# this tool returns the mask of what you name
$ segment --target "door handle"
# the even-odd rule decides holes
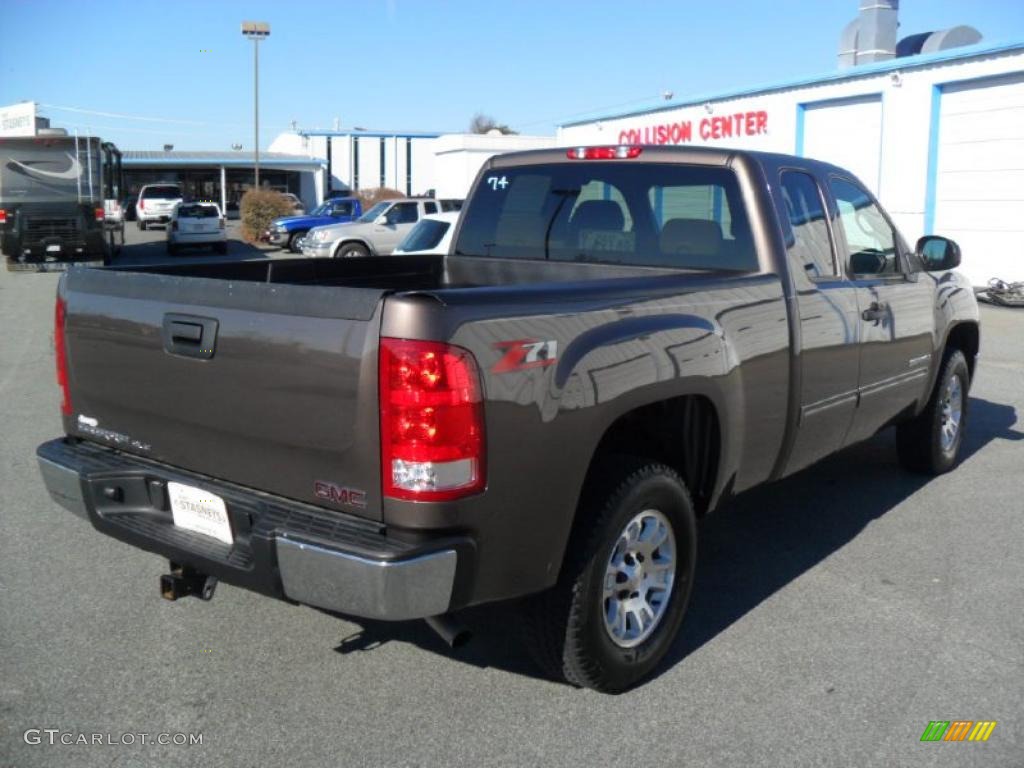
[[[217,319],[181,314],[169,313],[164,316],[162,327],[162,338],[164,349],[170,354],[201,359],[209,359],[213,357],[218,327]]]
[[[888,306],[885,302],[871,302],[871,305],[861,313],[863,320],[876,323],[883,319],[888,311]]]

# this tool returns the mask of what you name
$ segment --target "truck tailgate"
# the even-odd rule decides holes
[[[69,434],[248,487],[377,519],[381,516],[378,446],[377,355],[383,289],[274,284],[149,273],[75,269],[64,276],[59,293],[67,304],[65,328],[72,409],[64,424]]]

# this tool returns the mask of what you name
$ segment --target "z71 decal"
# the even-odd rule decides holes
[[[492,373],[503,373],[553,365],[557,359],[557,340],[520,339],[516,340],[499,342],[495,344],[495,348],[506,351],[504,355],[492,368]]]

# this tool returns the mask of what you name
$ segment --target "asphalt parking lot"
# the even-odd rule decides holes
[[[241,239],[239,220],[227,220],[228,253],[224,256],[215,253],[212,248],[198,246],[184,249],[176,257],[169,256],[166,249],[167,231],[163,225],[150,226],[144,231],[138,229],[135,222],[127,222],[125,226],[125,246],[115,260],[114,264],[134,264],[207,260],[211,261],[227,259],[232,260],[241,260],[265,258],[272,258],[279,255],[292,255],[273,247],[256,247],[248,244]]]
[[[1024,499],[1020,486],[1024,452],[1024,311],[984,307],[982,356],[972,396],[964,462],[954,473],[928,481],[897,468],[893,435],[885,433],[793,477],[744,495],[710,518],[703,528],[696,591],[682,635],[659,674],[637,690],[612,698],[539,679],[517,643],[513,615],[499,607],[471,612],[465,619],[477,636],[466,648],[451,652],[422,624],[360,623],[220,585],[214,601],[162,601],[156,587],[165,562],[105,537],[51,502],[37,474],[34,447],[61,432],[51,341],[55,274],[0,273],[0,414],[0,664],[0,766],[245,765],[1015,766],[1024,765]],[[72,734],[202,733],[202,745],[25,743],[28,729],[53,729]],[[921,735],[930,720],[996,720],[988,743],[921,743]],[[131,223],[123,263],[164,260],[163,231],[138,232]],[[229,258],[267,258],[277,254],[233,241]]]

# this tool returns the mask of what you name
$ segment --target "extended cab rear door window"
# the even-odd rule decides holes
[[[789,229],[786,235],[786,244],[788,252],[803,268],[808,277],[818,279],[834,277],[837,273],[832,243],[828,227],[822,194],[814,177],[804,171],[786,170],[780,174],[782,196],[785,203]]]
[[[733,171],[723,168],[629,161],[625,162],[556,163],[500,169],[485,173],[466,210],[456,250],[457,255],[589,262],[715,270],[751,271],[759,269],[749,224]]]

